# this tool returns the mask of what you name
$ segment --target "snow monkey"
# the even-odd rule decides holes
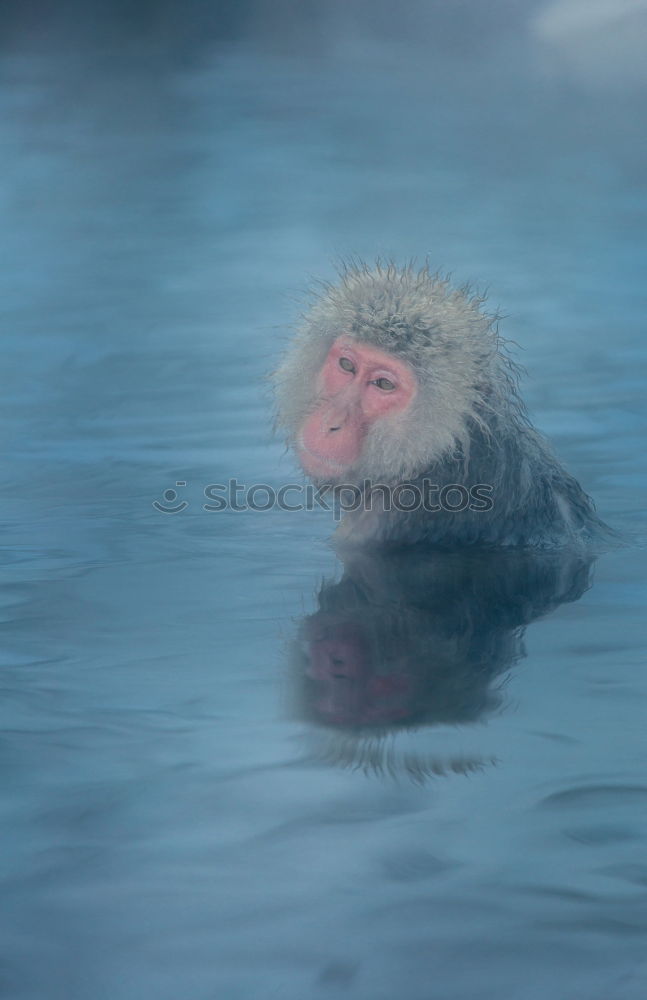
[[[338,531],[344,540],[404,543],[427,542],[433,546],[554,546],[591,544],[610,532],[596,516],[592,501],[553,455],[547,443],[532,426],[518,391],[518,371],[497,331],[497,317],[483,312],[483,299],[422,267],[378,263],[373,267],[354,262],[340,269],[338,284],[323,285],[274,378],[278,425],[286,434],[306,474],[320,486],[334,486],[346,513]]]

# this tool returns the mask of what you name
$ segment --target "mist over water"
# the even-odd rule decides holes
[[[408,3],[192,3],[8,4],[1,14],[0,71],[3,356],[0,424],[3,441],[2,859],[0,996],[18,1000],[156,1000],[319,996],[419,1000],[643,1000],[647,990],[645,527],[647,167],[645,128],[647,7],[644,3]],[[312,277],[332,278],[335,258],[353,255],[420,259],[484,290],[528,375],[522,386],[534,420],[628,544],[588,566],[410,564],[397,567],[340,561],[327,543],[335,524],[327,512],[208,512],[203,509],[207,484],[301,482],[293,459],[273,435],[271,402],[265,378],[285,347]],[[353,701],[301,688],[317,643],[335,640],[356,652]],[[420,694],[416,729],[399,724],[377,741],[322,724],[343,706],[345,721],[364,719],[386,692],[393,715],[410,710],[410,692]],[[172,487],[186,509],[167,515],[152,507]]]

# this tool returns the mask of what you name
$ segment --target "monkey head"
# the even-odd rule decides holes
[[[427,267],[399,269],[379,264],[372,269],[360,264],[343,268],[338,285],[326,285],[312,306],[275,377],[279,426],[285,430],[305,472],[319,482],[360,482],[365,478],[388,483],[414,477],[460,446],[468,451],[471,421],[481,419],[479,412],[486,397],[491,407],[497,398],[497,387],[509,381],[492,318],[480,311],[482,300],[450,287],[449,282],[430,273]]]

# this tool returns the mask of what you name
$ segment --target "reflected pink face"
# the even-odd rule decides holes
[[[316,387],[318,403],[303,425],[298,442],[298,457],[306,473],[315,477],[337,477],[355,464],[360,457],[367,432],[375,422],[404,411],[411,403],[417,391],[416,377],[408,364],[388,353],[341,336],[333,344],[319,374]]]
[[[371,725],[403,722],[411,713],[413,687],[409,674],[397,673],[382,675],[375,674],[367,641],[362,629],[351,622],[335,624],[315,614],[308,625],[310,662],[306,673],[316,682],[315,711],[322,721],[332,725]]]

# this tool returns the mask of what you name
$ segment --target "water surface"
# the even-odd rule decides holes
[[[0,59],[3,229],[2,306],[5,327],[2,395],[4,528],[2,995],[14,1000],[155,1000],[320,996],[420,1000],[642,1000],[647,992],[647,779],[644,528],[646,176],[641,85],[547,69],[533,46],[530,6],[513,16],[498,2],[492,24],[464,4],[467,29],[432,4],[402,20],[385,4],[348,20],[336,3],[313,24],[250,4],[218,23],[195,5],[194,20],[154,18],[146,4],[139,20],[82,13],[63,22],[14,17]],[[538,612],[500,618],[514,596],[507,592],[494,610],[476,586],[469,610],[490,653],[491,678],[482,678],[463,649],[463,694],[367,751],[335,737],[299,699],[295,657],[309,620],[338,601],[345,568],[327,543],[335,524],[326,512],[207,512],[203,487],[235,477],[245,483],[301,481],[293,461],[273,435],[265,375],[283,350],[310,274],[328,276],[339,253],[416,255],[488,290],[529,374],[523,388],[536,422],[629,544],[598,559],[590,582],[557,575],[546,584],[519,582]],[[414,585],[404,641],[449,658],[464,588],[445,566],[436,582],[457,600],[420,610]],[[372,636],[366,601],[393,607],[393,577],[355,565],[358,615]],[[152,506],[171,486],[188,508],[166,515]]]

